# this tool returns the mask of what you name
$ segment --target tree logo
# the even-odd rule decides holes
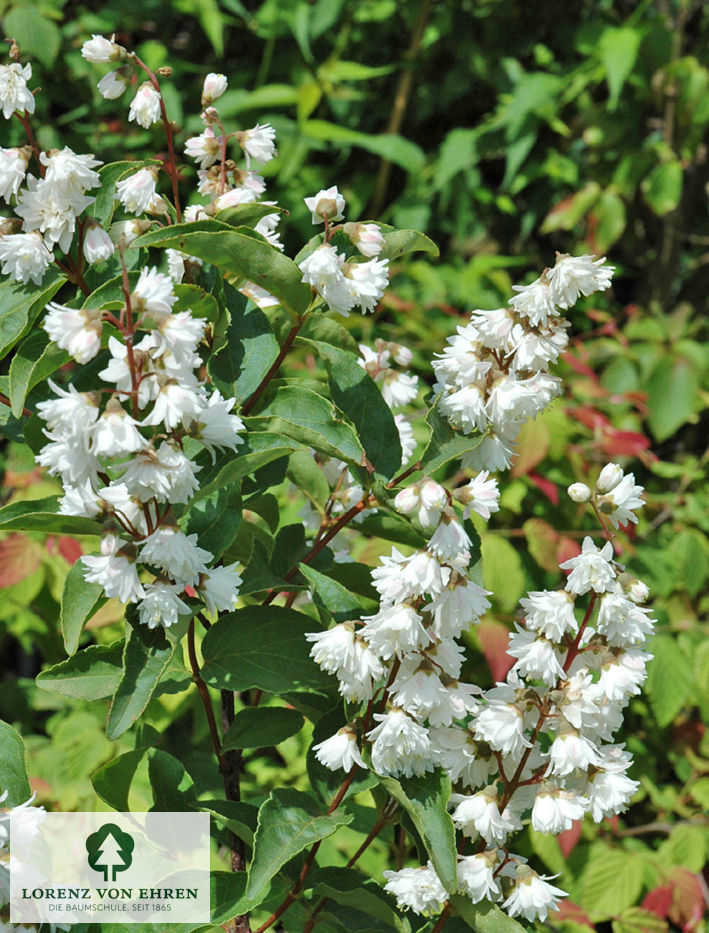
[[[117,873],[127,870],[132,863],[132,855],[135,843],[133,837],[128,833],[122,831],[115,823],[105,823],[95,832],[86,838],[86,848],[88,855],[88,862],[92,870],[103,873],[104,882],[115,881]]]

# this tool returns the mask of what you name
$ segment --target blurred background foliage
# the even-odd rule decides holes
[[[709,120],[709,6],[699,0],[542,0],[150,0],[0,2],[0,21],[34,65],[40,143],[96,152],[105,162],[161,149],[161,136],[126,122],[127,107],[103,101],[94,87],[100,74],[79,55],[82,42],[92,33],[112,34],[153,68],[173,68],[163,94],[183,139],[199,130],[200,80],[209,69],[227,74],[230,89],[220,102],[221,116],[232,129],[270,121],[277,130],[280,157],[266,167],[269,195],[291,211],[283,232],[287,251],[295,251],[313,232],[302,196],[336,183],[348,199],[350,218],[365,217],[423,230],[439,244],[443,257],[402,263],[376,316],[347,323],[365,342],[376,334],[411,345],[419,374],[431,384],[430,359],[472,308],[495,308],[507,300],[513,283],[552,263],[554,251],[606,254],[617,269],[612,291],[573,317],[570,346],[561,366],[566,395],[524,430],[519,459],[503,482],[502,510],[484,533],[485,581],[496,593],[494,611],[474,636],[469,674],[485,684],[506,673],[505,638],[524,590],[557,585],[557,564],[579,548],[579,514],[564,492],[569,482],[587,480],[609,459],[633,468],[649,500],[640,526],[620,535],[628,567],[652,587],[659,624],[646,694],[633,702],[626,729],[642,790],[624,820],[576,828],[557,841],[529,832],[528,844],[573,896],[552,928],[577,933],[592,926],[617,933],[703,929],[709,832],[709,639],[709,488],[706,483],[709,385],[709,222],[707,211]],[[32,774],[42,802],[65,808],[98,806],[89,775],[131,743],[117,748],[103,737],[104,709],[48,694],[30,680],[41,666],[64,658],[56,623],[63,577],[80,552],[80,542],[10,534],[0,540],[2,567],[0,716],[19,724],[28,741]],[[201,718],[180,715],[196,702],[180,690],[181,672],[150,705],[148,720],[162,735],[162,746],[180,756],[200,794],[216,790],[219,777],[199,749],[205,734]],[[304,784],[303,734],[246,761],[247,779],[267,790],[275,781]],[[4,500],[48,492],[26,449],[9,442],[3,447]],[[119,636],[121,612],[109,604],[92,621],[88,637],[106,645]],[[389,843],[387,830],[362,867],[381,872]],[[11,124],[5,145],[21,144],[19,124]],[[186,167],[182,182],[186,196],[194,187],[194,172]]]

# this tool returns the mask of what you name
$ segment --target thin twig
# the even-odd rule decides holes
[[[247,416],[253,408],[263,393],[268,384],[277,372],[290,349],[298,333],[304,324],[305,316],[298,318],[297,322],[293,325],[282,346],[276,359],[254,392],[244,404],[241,414]]]

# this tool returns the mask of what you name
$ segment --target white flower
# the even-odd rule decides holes
[[[219,210],[236,205],[255,202],[265,190],[265,179],[256,173],[248,171],[238,173],[240,184],[218,197],[214,202],[215,209]],[[209,189],[202,191],[202,186],[200,186],[201,193],[209,193]],[[197,176],[202,177],[204,173],[200,169]]]
[[[324,631],[318,632],[306,633],[306,640],[312,642],[313,646],[310,650],[311,657],[328,673],[335,674],[343,668],[350,667],[354,659],[355,649],[354,627],[351,623],[344,622]]]
[[[154,123],[161,119],[161,97],[159,93],[150,83],[145,82],[138,90],[130,106],[128,120],[137,122],[141,126],[147,129]]]
[[[364,314],[374,310],[389,284],[389,259],[372,259],[362,263],[348,263],[346,269],[347,276],[350,280],[355,302],[361,309]]]
[[[312,747],[318,761],[330,770],[344,769],[348,773],[355,764],[362,768],[366,768],[358,747],[356,734],[350,726],[345,726],[334,735]]]
[[[362,630],[362,635],[382,659],[388,660],[395,656],[402,657],[417,651],[431,643],[431,638],[422,624],[421,618],[409,604],[385,606],[374,616],[365,617],[366,624]]]
[[[575,633],[578,629],[578,624],[575,618],[573,597],[565,591],[532,591],[519,602],[525,614],[527,628],[537,632],[554,642],[560,642],[566,633]]]
[[[102,511],[101,502],[88,479],[76,486],[64,485],[64,495],[59,501],[59,514],[94,518]]]
[[[192,612],[179,596],[180,588],[172,584],[157,582],[145,586],[145,596],[138,606],[139,621],[151,628],[155,628],[159,626],[168,627],[177,623],[180,615],[188,615]]]
[[[560,564],[561,569],[572,570],[566,582],[566,589],[571,593],[582,595],[592,589],[597,593],[612,590],[614,584],[615,572],[612,566],[613,547],[610,541],[605,544],[601,550],[597,548],[590,537],[584,537],[581,554]]]
[[[428,547],[432,554],[441,560],[455,560],[459,555],[468,553],[471,542],[461,523],[457,519],[452,509],[446,508],[442,514],[440,523],[429,542]]]
[[[131,490],[131,494],[142,502],[147,502],[154,498],[160,501],[168,501],[172,503],[186,503],[200,487],[195,475],[200,467],[186,458],[183,452],[176,446],[167,442],[163,442],[156,451],[150,446],[138,451],[128,464],[121,481]]]
[[[470,856],[459,857],[457,867],[457,874],[459,889],[469,897],[474,904],[484,900],[498,900],[501,894],[498,884],[493,875],[493,869],[497,861],[497,856],[494,850]]]
[[[353,291],[351,280],[345,277],[343,269],[344,263],[344,258],[332,245],[324,244],[315,250],[298,265],[303,273],[303,281],[313,287],[329,306],[333,310],[346,316],[351,309],[356,303],[356,297]]]
[[[599,680],[595,686],[598,691],[607,697],[611,702],[624,704],[632,696],[640,693],[640,688],[646,677],[646,664],[653,656],[634,647],[618,655],[610,655],[609,659],[601,665]]]
[[[208,73],[204,80],[201,99],[201,105],[203,108],[208,106],[215,100],[224,94],[227,88],[227,78],[222,73]]]
[[[15,210],[23,219],[23,230],[28,232],[37,230],[44,234],[46,244],[51,247],[58,243],[63,252],[69,252],[76,226],[76,217],[95,199],[84,195],[79,187],[72,191],[64,184],[28,178],[28,187],[20,192]]]
[[[593,730],[599,719],[600,709],[593,695],[594,691],[592,678],[587,668],[582,668],[574,673],[562,687],[561,694],[556,704],[557,709],[568,723],[575,728],[589,732]]]
[[[0,197],[9,202],[10,198],[17,195],[26,174],[30,156],[29,147],[8,149],[0,148]]]
[[[169,315],[173,304],[177,301],[177,297],[174,293],[172,279],[163,273],[158,272],[155,267],[152,268],[143,268],[131,296],[134,314],[146,311],[154,315]]]
[[[244,429],[244,422],[236,415],[231,413],[235,403],[235,398],[223,399],[218,391],[214,391],[210,397],[206,405],[202,405],[195,415],[189,429],[214,456],[214,450],[226,448],[234,450],[243,442],[243,438],[238,433]]]
[[[73,309],[51,302],[47,306],[48,312],[42,323],[43,328],[57,345],[69,353],[80,363],[86,363],[97,355],[101,346],[102,323],[100,312],[87,309]]]
[[[468,518],[472,512],[477,512],[484,520],[488,521],[492,513],[499,511],[499,491],[497,479],[489,479],[489,471],[485,470],[481,472],[466,485],[455,490],[454,497],[464,505],[464,518]]]
[[[588,502],[591,497],[591,490],[585,483],[574,483],[568,487],[567,492],[572,501],[579,503],[583,503]]]
[[[118,401],[114,399],[108,403],[104,412],[98,420],[92,425],[90,434],[92,452],[98,456],[112,457],[123,454],[134,453],[146,447],[148,443],[139,432],[137,428],[138,423],[126,412]]]
[[[519,425],[513,424],[502,427],[498,425],[462,458],[462,466],[467,469],[476,470],[505,470],[509,468],[515,452],[515,446],[519,432]]]
[[[86,261],[90,264],[108,259],[115,252],[115,246],[109,234],[98,224],[92,224],[86,229],[83,244],[83,251]]]
[[[372,744],[372,767],[378,774],[386,776],[396,776],[402,774],[406,776],[421,775],[435,768],[427,730],[416,722],[403,710],[394,708],[385,714],[375,713],[374,718],[379,724],[366,735]]]
[[[197,388],[179,382],[175,379],[169,378],[163,382],[156,397],[153,412],[144,421],[144,425],[156,425],[162,422],[169,431],[174,429],[181,423],[189,424],[201,413],[203,402],[200,393]]]
[[[211,568],[200,577],[199,591],[209,612],[213,614],[222,611],[228,611],[235,608],[237,601],[242,579],[238,572],[236,562],[229,565]]]
[[[506,911],[510,917],[522,916],[526,919],[531,921],[537,919],[545,921],[549,912],[557,909],[559,898],[567,896],[566,892],[548,883],[547,876],[540,876],[525,864],[517,867],[515,885],[510,895],[502,905],[502,909]]]
[[[381,679],[385,671],[384,665],[379,657],[362,638],[355,637],[353,654],[337,672],[340,693],[348,700],[353,701],[369,700],[372,696],[375,682]]]
[[[83,574],[86,581],[100,584],[108,598],[117,598],[123,603],[136,602],[144,597],[145,591],[139,580],[137,568],[135,562],[119,553],[96,556],[82,556],[81,559],[86,569]]]
[[[598,616],[596,622],[596,629],[604,635],[611,646],[626,647],[643,644],[646,638],[652,634],[654,626],[649,610],[638,607],[634,602],[623,595],[616,593],[605,593],[600,600]]]
[[[78,424],[83,427],[95,422],[98,417],[99,411],[94,397],[87,393],[79,393],[72,384],[65,390],[48,378],[48,384],[57,397],[40,402],[36,406],[38,413],[42,419],[46,421],[49,429],[70,432],[74,432]]]
[[[447,727],[433,728],[429,731],[432,753],[437,763],[446,770],[453,782],[460,781],[464,786],[475,788],[488,783],[490,778],[497,774],[497,763],[492,755],[484,756],[479,746],[468,729],[455,725]]]
[[[539,278],[528,286],[513,286],[513,290],[519,293],[509,300],[515,311],[523,318],[527,318],[532,326],[545,325],[557,314],[556,308],[547,282]]]
[[[471,701],[469,695],[460,696],[445,686],[433,670],[424,666],[418,667],[418,659],[414,658],[408,663],[402,664],[398,674],[390,688],[390,696],[393,702],[420,721],[428,719],[432,727],[448,726],[454,718],[461,718],[477,707]],[[468,692],[480,692],[479,688],[468,686]]]
[[[405,466],[410,460],[416,448],[416,442],[410,421],[402,414],[394,414],[394,421],[398,431],[402,452],[402,466]]]
[[[83,189],[88,189],[100,186],[101,180],[99,175],[94,169],[103,164],[100,160],[94,159],[93,154],[77,154],[70,147],[65,147],[61,150],[54,150],[48,154],[44,152],[40,154],[40,162],[46,166],[45,181],[68,187],[68,193],[78,194]]]
[[[207,169],[211,166],[219,159],[221,147],[223,144],[223,136],[216,137],[212,127],[206,127],[202,134],[189,138],[185,144],[185,154],[199,163],[201,169]]]
[[[281,213],[272,213],[261,218],[254,227],[254,231],[262,235],[274,246],[283,252],[284,247],[280,240],[280,234],[275,231],[280,221],[281,217]]]
[[[27,81],[32,77],[32,69],[29,63],[23,66],[15,61],[9,65],[0,65],[0,102],[5,119],[10,119],[15,111],[25,111],[30,114],[35,111],[35,100],[33,95],[27,87]]]
[[[602,470],[596,482],[596,488],[598,492],[604,494],[613,490],[621,481],[624,475],[622,468],[617,463],[608,463]]]
[[[418,393],[418,377],[391,369],[386,369],[381,372],[376,380],[381,386],[382,396],[387,405],[391,408],[404,406],[415,399]]]
[[[25,283],[31,280],[37,285],[41,285],[46,270],[50,263],[54,261],[54,254],[45,246],[42,236],[38,233],[11,234],[0,237],[0,261],[2,265],[2,273],[10,276],[17,281]]]
[[[505,703],[493,702],[479,713],[475,721],[474,731],[477,738],[487,742],[494,749],[500,751],[505,755],[518,754],[524,747],[530,747],[530,743],[524,735],[525,723],[523,712],[513,703]]]
[[[92,39],[85,42],[82,47],[81,53],[85,60],[91,63],[106,63],[119,60],[124,56],[125,49],[114,42],[100,35],[93,34]]]
[[[323,223],[326,217],[328,221],[338,221],[344,219],[345,200],[339,192],[337,186],[333,186],[327,189],[321,189],[315,196],[304,199],[306,207],[311,211],[312,221],[315,224]]]
[[[398,871],[384,871],[383,876],[388,879],[383,889],[396,897],[398,909],[411,909],[418,915],[439,914],[442,910],[448,895],[430,862],[425,866],[418,868],[405,868]]]
[[[565,331],[569,325],[566,321],[551,318],[548,322],[544,334],[526,330],[521,324],[514,324],[510,338],[510,343],[513,349],[512,366],[513,371],[531,371],[546,370],[551,362],[556,362],[568,344],[568,336]]]
[[[275,129],[269,124],[257,125],[251,129],[237,134],[237,138],[246,156],[247,169],[252,159],[259,164],[265,164],[277,155],[275,144]]]
[[[489,844],[500,844],[504,843],[509,833],[515,828],[514,824],[506,810],[501,814],[498,807],[498,793],[494,784],[470,796],[455,794],[451,797],[451,801],[458,804],[452,814],[453,824],[462,831],[464,835],[475,838],[479,833]]]
[[[151,168],[142,168],[116,184],[116,195],[125,209],[130,213],[140,214],[147,210],[156,197],[156,174]]]
[[[89,452],[88,433],[85,429],[79,428],[71,433],[63,432],[59,434],[45,432],[51,442],[44,446],[35,459],[37,463],[47,469],[50,475],[60,475],[64,484],[74,486],[81,484],[87,480],[93,481],[97,478],[98,462],[95,456]]]
[[[532,810],[532,826],[537,832],[558,834],[571,828],[573,821],[582,820],[589,803],[588,799],[576,793],[549,782],[544,782],[537,793]]]
[[[637,523],[638,519],[632,510],[644,507],[644,500],[640,497],[645,488],[635,484],[634,474],[623,475],[620,482],[614,486],[610,492],[598,498],[598,503],[602,512],[606,512],[605,505],[610,505],[612,509],[608,514],[608,518],[615,529],[628,522]]]
[[[381,556],[381,565],[372,571],[373,584],[380,594],[384,603],[401,602],[413,596],[423,595],[426,591],[435,596],[439,594],[449,581],[451,572],[450,568],[444,566],[432,555],[425,551],[417,551],[409,557],[404,557],[396,548],[392,548],[391,557]]]
[[[344,226],[344,231],[349,237],[351,241],[357,248],[361,254],[369,258],[376,258],[381,252],[385,244],[384,238],[380,228],[377,224],[371,223],[349,223]]]
[[[580,294],[586,296],[598,291],[608,289],[615,267],[604,265],[605,257],[597,259],[590,255],[575,257],[565,254],[558,256],[555,266],[547,273],[552,302],[563,309],[568,309],[576,302]]]
[[[433,614],[436,633],[439,637],[456,638],[472,624],[479,622],[481,616],[489,609],[491,604],[486,598],[491,593],[464,577],[458,577],[426,608]]]
[[[547,773],[562,776],[569,774],[575,770],[587,770],[590,765],[596,766],[601,763],[596,745],[587,738],[574,730],[569,730],[558,735],[553,741],[548,753],[549,761]]]
[[[410,514],[417,510],[418,521],[425,528],[435,527],[447,502],[447,497],[445,488],[433,480],[425,478],[425,479],[400,491],[395,498],[394,503],[395,508],[402,514]]]
[[[631,762],[630,756],[621,745],[608,745],[600,748],[601,768],[590,777],[585,792],[590,800],[590,812],[595,823],[625,810],[630,800],[639,787],[639,782],[631,780],[625,773]]]
[[[488,417],[485,405],[485,392],[478,386],[472,384],[440,397],[439,410],[453,426],[461,428],[466,435],[475,431],[484,432],[488,424]],[[497,467],[495,463],[490,463],[489,469],[504,469],[505,466]],[[490,438],[486,438],[477,449],[481,447]]]
[[[100,79],[97,85],[99,92],[104,99],[112,100],[116,99],[122,95],[128,86],[128,79],[121,69],[119,69],[108,73]]]
[[[207,563],[214,557],[210,552],[197,546],[197,534],[186,535],[178,529],[167,526],[160,527],[147,538],[140,551],[140,560],[159,568],[178,584],[196,586],[200,574],[207,570]]]

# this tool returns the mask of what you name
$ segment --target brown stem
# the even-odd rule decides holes
[[[182,214],[179,193],[179,176],[174,146],[174,133],[173,128],[168,118],[158,78],[151,70],[134,52],[133,57],[136,64],[144,70],[159,96],[161,119],[165,130],[168,152],[168,158],[165,167],[171,181],[175,211],[178,223],[182,222]]]
[[[387,489],[393,488],[413,473],[422,469],[422,464],[419,460],[386,484]]]
[[[40,149],[26,113],[21,113],[15,110],[15,115],[24,127],[27,138],[36,160],[41,177],[45,177],[46,167],[39,159]]]
[[[139,380],[135,362],[133,343],[133,338],[135,331],[132,312],[131,289],[127,268],[124,257],[125,244],[121,240],[120,251],[120,258],[122,273],[122,289],[125,301],[125,325],[124,336],[127,354],[126,361],[131,375],[131,394],[133,417],[137,420],[139,415],[138,400],[138,392]]]
[[[431,933],[439,933],[443,929],[451,915],[452,909],[451,905],[447,902],[445,907],[434,927]]]
[[[4,395],[0,394],[0,402],[8,407],[11,407],[11,401]],[[25,407],[22,408],[22,414],[28,417],[32,415],[32,411]]]
[[[399,134],[413,86],[414,76],[414,62],[419,52],[421,43],[432,5],[432,0],[422,0],[421,5],[409,46],[404,58],[404,69],[400,77],[388,123],[386,129],[387,134]],[[392,164],[390,160],[383,158],[380,162],[373,196],[367,213],[375,219],[381,211],[386,195]]]
[[[299,318],[292,327],[286,338],[276,359],[250,398],[244,404],[242,411],[242,415],[247,416],[253,408],[263,393],[268,384],[277,372],[290,349],[305,320],[304,316]]]
[[[567,672],[578,654],[579,646],[585,630],[588,624],[598,595],[594,592],[590,600],[583,620],[575,639],[569,647],[563,667],[564,672]]]
[[[207,685],[202,677],[196,653],[194,623],[194,619],[191,619],[188,631],[188,654],[194,682],[198,689],[205,711],[216,756],[221,768],[222,762],[222,748],[213,708]]]

